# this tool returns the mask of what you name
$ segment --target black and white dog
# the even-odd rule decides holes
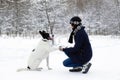
[[[46,59],[47,63],[47,67],[50,71],[51,68],[49,66],[49,53],[52,51],[56,50],[58,48],[53,47],[50,43],[51,43],[53,39],[54,38],[50,37],[49,33],[47,33],[44,31],[39,31],[39,32],[41,35],[43,39],[41,40],[40,41],[38,45],[35,49],[33,49],[31,54],[28,60],[28,64],[27,69],[31,70],[35,70],[38,69],[38,68],[40,64],[43,59]]]

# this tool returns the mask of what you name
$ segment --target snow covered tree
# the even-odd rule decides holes
[[[22,34],[23,30],[23,27],[26,25],[30,24],[29,19],[27,19],[31,16],[28,16],[29,14],[30,1],[28,0],[4,0],[4,3],[8,4],[6,5],[8,6],[1,9],[3,10],[0,10],[1,12],[0,16],[1,22],[0,20],[1,24],[1,27],[4,32],[8,34],[15,34],[15,36]],[[3,4],[3,1],[2,2]]]
[[[119,35],[120,33],[120,0],[0,0],[0,34],[4,34],[4,33],[8,35],[13,34],[15,34],[16,37],[19,33],[19,35],[23,35],[25,36],[29,35],[29,36],[34,34],[34,35],[38,34],[38,30],[42,30],[44,29],[51,33],[51,34],[56,33],[65,33],[70,31],[71,30],[67,27],[64,26],[69,26],[69,22],[70,18],[77,15],[81,17],[83,25],[85,25],[87,30],[90,34],[95,34],[108,35],[110,34],[115,35]]]
[[[117,33],[120,34],[120,0],[116,0],[115,3],[116,1],[116,7],[117,17],[118,25],[118,29]]]
[[[58,27],[62,25],[60,25],[63,19],[65,14],[62,12],[65,12],[65,9],[64,4],[60,4],[64,2],[63,1],[57,0],[58,1],[54,0],[40,0],[42,1],[37,1],[39,2],[35,3],[31,10],[32,12],[33,10],[33,14],[35,15],[33,15],[35,18],[34,22],[36,22],[36,24],[39,24],[35,26],[39,29],[44,29],[51,33],[52,35],[53,33],[54,27],[55,29],[60,28]]]

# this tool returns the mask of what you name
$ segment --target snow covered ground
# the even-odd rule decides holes
[[[93,48],[93,57],[91,61],[93,65],[88,73],[89,74],[83,74],[79,72],[74,73],[68,72],[69,68],[67,68],[62,65],[62,61],[67,58],[65,54],[64,53],[57,50],[58,51],[51,52],[50,57],[50,65],[52,68],[52,70],[47,70],[45,59],[41,64],[40,67],[44,67],[42,71],[29,71],[17,72],[15,71],[19,68],[23,68],[27,66],[27,60],[29,56],[31,51],[37,44],[40,39],[40,38],[31,39],[29,38],[19,38],[21,37],[13,38],[8,38],[0,37],[0,80],[120,80],[120,42],[120,38],[112,38],[109,36],[90,36],[90,40]],[[67,45],[67,38],[64,36],[62,36],[57,38],[56,42],[62,45]]]

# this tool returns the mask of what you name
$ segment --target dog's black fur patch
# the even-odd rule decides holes
[[[29,66],[26,68],[31,69]]]
[[[36,50],[34,49],[31,51],[34,52]]]

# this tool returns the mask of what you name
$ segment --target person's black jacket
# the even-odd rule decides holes
[[[62,50],[69,56],[71,60],[75,63],[81,64],[81,66],[87,62],[92,58],[92,50],[90,42],[87,34],[84,29],[86,27],[81,27],[81,29],[77,31],[74,35],[74,39],[75,43],[74,47],[66,48]]]

